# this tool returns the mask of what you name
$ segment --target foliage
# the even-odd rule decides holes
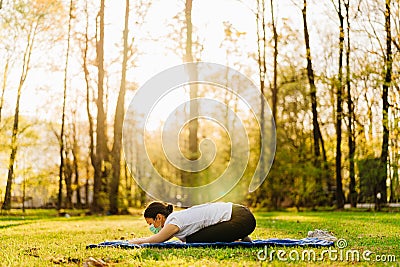
[[[268,99],[272,99],[273,89],[277,91],[277,149],[274,164],[266,181],[258,191],[249,194],[247,188],[259,154],[258,133],[246,113],[245,122],[249,129],[249,140],[234,140],[238,145],[249,141],[251,149],[249,165],[241,181],[223,200],[276,209],[288,206],[302,207],[335,206],[335,145],[335,86],[338,80],[338,42],[336,1],[324,3],[310,1],[308,13],[311,49],[316,81],[319,121],[326,151],[326,165],[319,168],[313,165],[313,129],[309,86],[305,67],[304,38],[298,1],[275,1],[275,24],[278,36],[278,49],[277,62],[272,61],[274,45],[270,7],[265,3],[265,38],[263,46],[265,54],[264,92]],[[9,164],[11,124],[15,94],[30,28],[37,26],[37,34],[32,51],[31,68],[22,92],[21,110],[28,110],[30,116],[21,115],[18,152],[13,195],[20,196],[23,180],[29,188],[25,192],[30,196],[36,196],[41,203],[51,202],[58,178],[56,170],[59,161],[57,153],[61,87],[60,71],[63,67],[68,14],[67,1],[51,0],[4,1],[0,13],[0,78],[2,89],[0,131],[0,192],[3,197],[5,182],[4,178]],[[350,2],[351,41],[349,45],[351,54],[349,82],[354,109],[353,133],[346,132],[347,116],[351,111],[345,104],[343,112],[342,169],[344,193],[349,195],[349,162],[348,135],[353,134],[356,142],[355,158],[357,191],[360,195],[359,202],[372,201],[376,192],[376,177],[383,174],[373,161],[381,154],[382,126],[386,121],[382,120],[381,100],[385,55],[384,0]],[[97,58],[99,1],[73,1],[70,68],[67,84],[70,89],[66,113],[67,126],[66,135],[68,150],[66,157],[72,160],[71,149],[75,144],[78,148],[78,186],[72,185],[72,190],[79,189],[87,194],[86,205],[91,201],[94,172],[91,165],[86,103],[94,119],[97,108],[94,103],[97,99]],[[129,24],[126,102],[132,97],[135,88],[154,72],[181,62],[185,46],[184,6],[182,0],[169,3],[170,9],[157,14],[155,6],[164,2],[137,1],[132,3]],[[233,66],[258,83],[256,21],[253,4],[260,1],[233,1],[232,5],[246,6],[239,21],[236,14],[229,18],[230,7],[220,13],[201,1],[193,1],[193,51],[195,60],[205,59]],[[123,14],[117,5],[105,5],[105,66],[104,102],[108,148],[111,148],[113,118],[121,76],[122,28]],[[400,116],[399,55],[399,2],[392,1],[393,75],[389,90],[389,119],[388,192],[391,202],[398,202],[400,198],[399,166],[400,162],[399,120]],[[230,137],[212,124],[200,120],[198,138],[212,137],[216,145],[218,155],[211,168],[194,177],[199,184],[207,184],[223,172],[230,160]],[[186,184],[188,176],[167,162],[158,141],[160,133],[155,131],[148,134],[149,152],[153,157],[154,164],[169,181],[178,184]],[[122,182],[119,186],[119,210],[126,210],[131,206],[144,205],[149,199],[130,177],[130,171],[121,171]],[[199,87],[199,96],[206,96],[237,107],[238,99],[210,86]],[[105,175],[99,201],[105,211],[109,206],[109,176]],[[188,127],[183,126],[180,135],[180,145],[185,156],[189,156],[187,150]],[[137,151],[133,144],[126,153],[134,153],[140,161],[147,155],[146,151]],[[277,88],[273,88],[273,68],[278,63]],[[140,170],[139,174],[152,182],[150,170]],[[107,158],[102,164],[113,174]],[[76,145],[71,138],[76,127]],[[30,105],[36,105],[36,110],[30,110]],[[87,67],[83,69],[83,56]],[[169,62],[161,60],[166,55]],[[157,19],[166,14],[166,19]],[[219,15],[209,20],[214,14]]]

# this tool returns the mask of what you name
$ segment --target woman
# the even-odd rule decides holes
[[[138,244],[147,243],[157,243],[166,241],[173,237],[177,237],[182,241],[189,243],[202,242],[232,242],[236,240],[251,241],[248,235],[253,232],[256,226],[256,221],[249,209],[241,205],[230,203],[210,203],[194,206],[184,210],[173,212],[173,205],[165,205],[159,202],[153,202],[148,206],[144,212],[145,219],[154,235],[146,238],[137,238],[130,241],[130,243]]]

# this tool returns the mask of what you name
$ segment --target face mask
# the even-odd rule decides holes
[[[149,229],[152,233],[157,234],[159,231],[160,233],[161,227],[162,226],[158,227],[155,227],[152,223],[149,228]]]

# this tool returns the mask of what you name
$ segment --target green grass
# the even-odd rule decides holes
[[[361,266],[378,263],[374,261],[346,261],[344,255],[342,260],[330,260],[326,253],[325,261],[291,260],[284,262],[279,260],[275,253],[271,262],[268,258],[261,262],[257,257],[260,248],[249,249],[239,248],[213,249],[209,248],[168,249],[128,249],[106,248],[85,250],[86,245],[100,242],[105,240],[124,239],[150,235],[144,219],[140,216],[78,216],[72,216],[68,218],[57,217],[55,211],[28,210],[26,214],[16,211],[12,214],[0,216],[0,266],[86,266],[90,257],[107,262],[109,266],[267,266],[271,265],[276,266],[296,265],[307,266],[311,264],[318,265],[345,265],[352,264]],[[339,238],[344,238],[349,245],[342,251],[353,249],[362,253],[367,250],[373,251],[372,260],[378,255],[395,255],[397,262],[379,263],[386,266],[400,265],[400,213],[347,212],[260,212],[256,213],[257,227],[251,236],[254,239],[281,238],[294,238],[298,239],[306,237],[308,231],[318,228],[331,231]],[[268,256],[273,249],[285,251],[287,257],[290,252],[293,259],[297,252],[300,256],[304,249],[296,248],[294,253],[292,248],[267,248]],[[321,248],[313,250],[318,255],[325,249]]]

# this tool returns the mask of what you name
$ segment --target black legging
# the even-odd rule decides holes
[[[247,236],[253,232],[256,226],[256,221],[253,215],[247,207],[241,205],[233,204],[232,209],[232,214],[230,220],[215,224],[204,228],[186,237],[186,242],[190,243],[207,242],[205,243],[214,242],[232,242],[236,240],[241,239]]]

